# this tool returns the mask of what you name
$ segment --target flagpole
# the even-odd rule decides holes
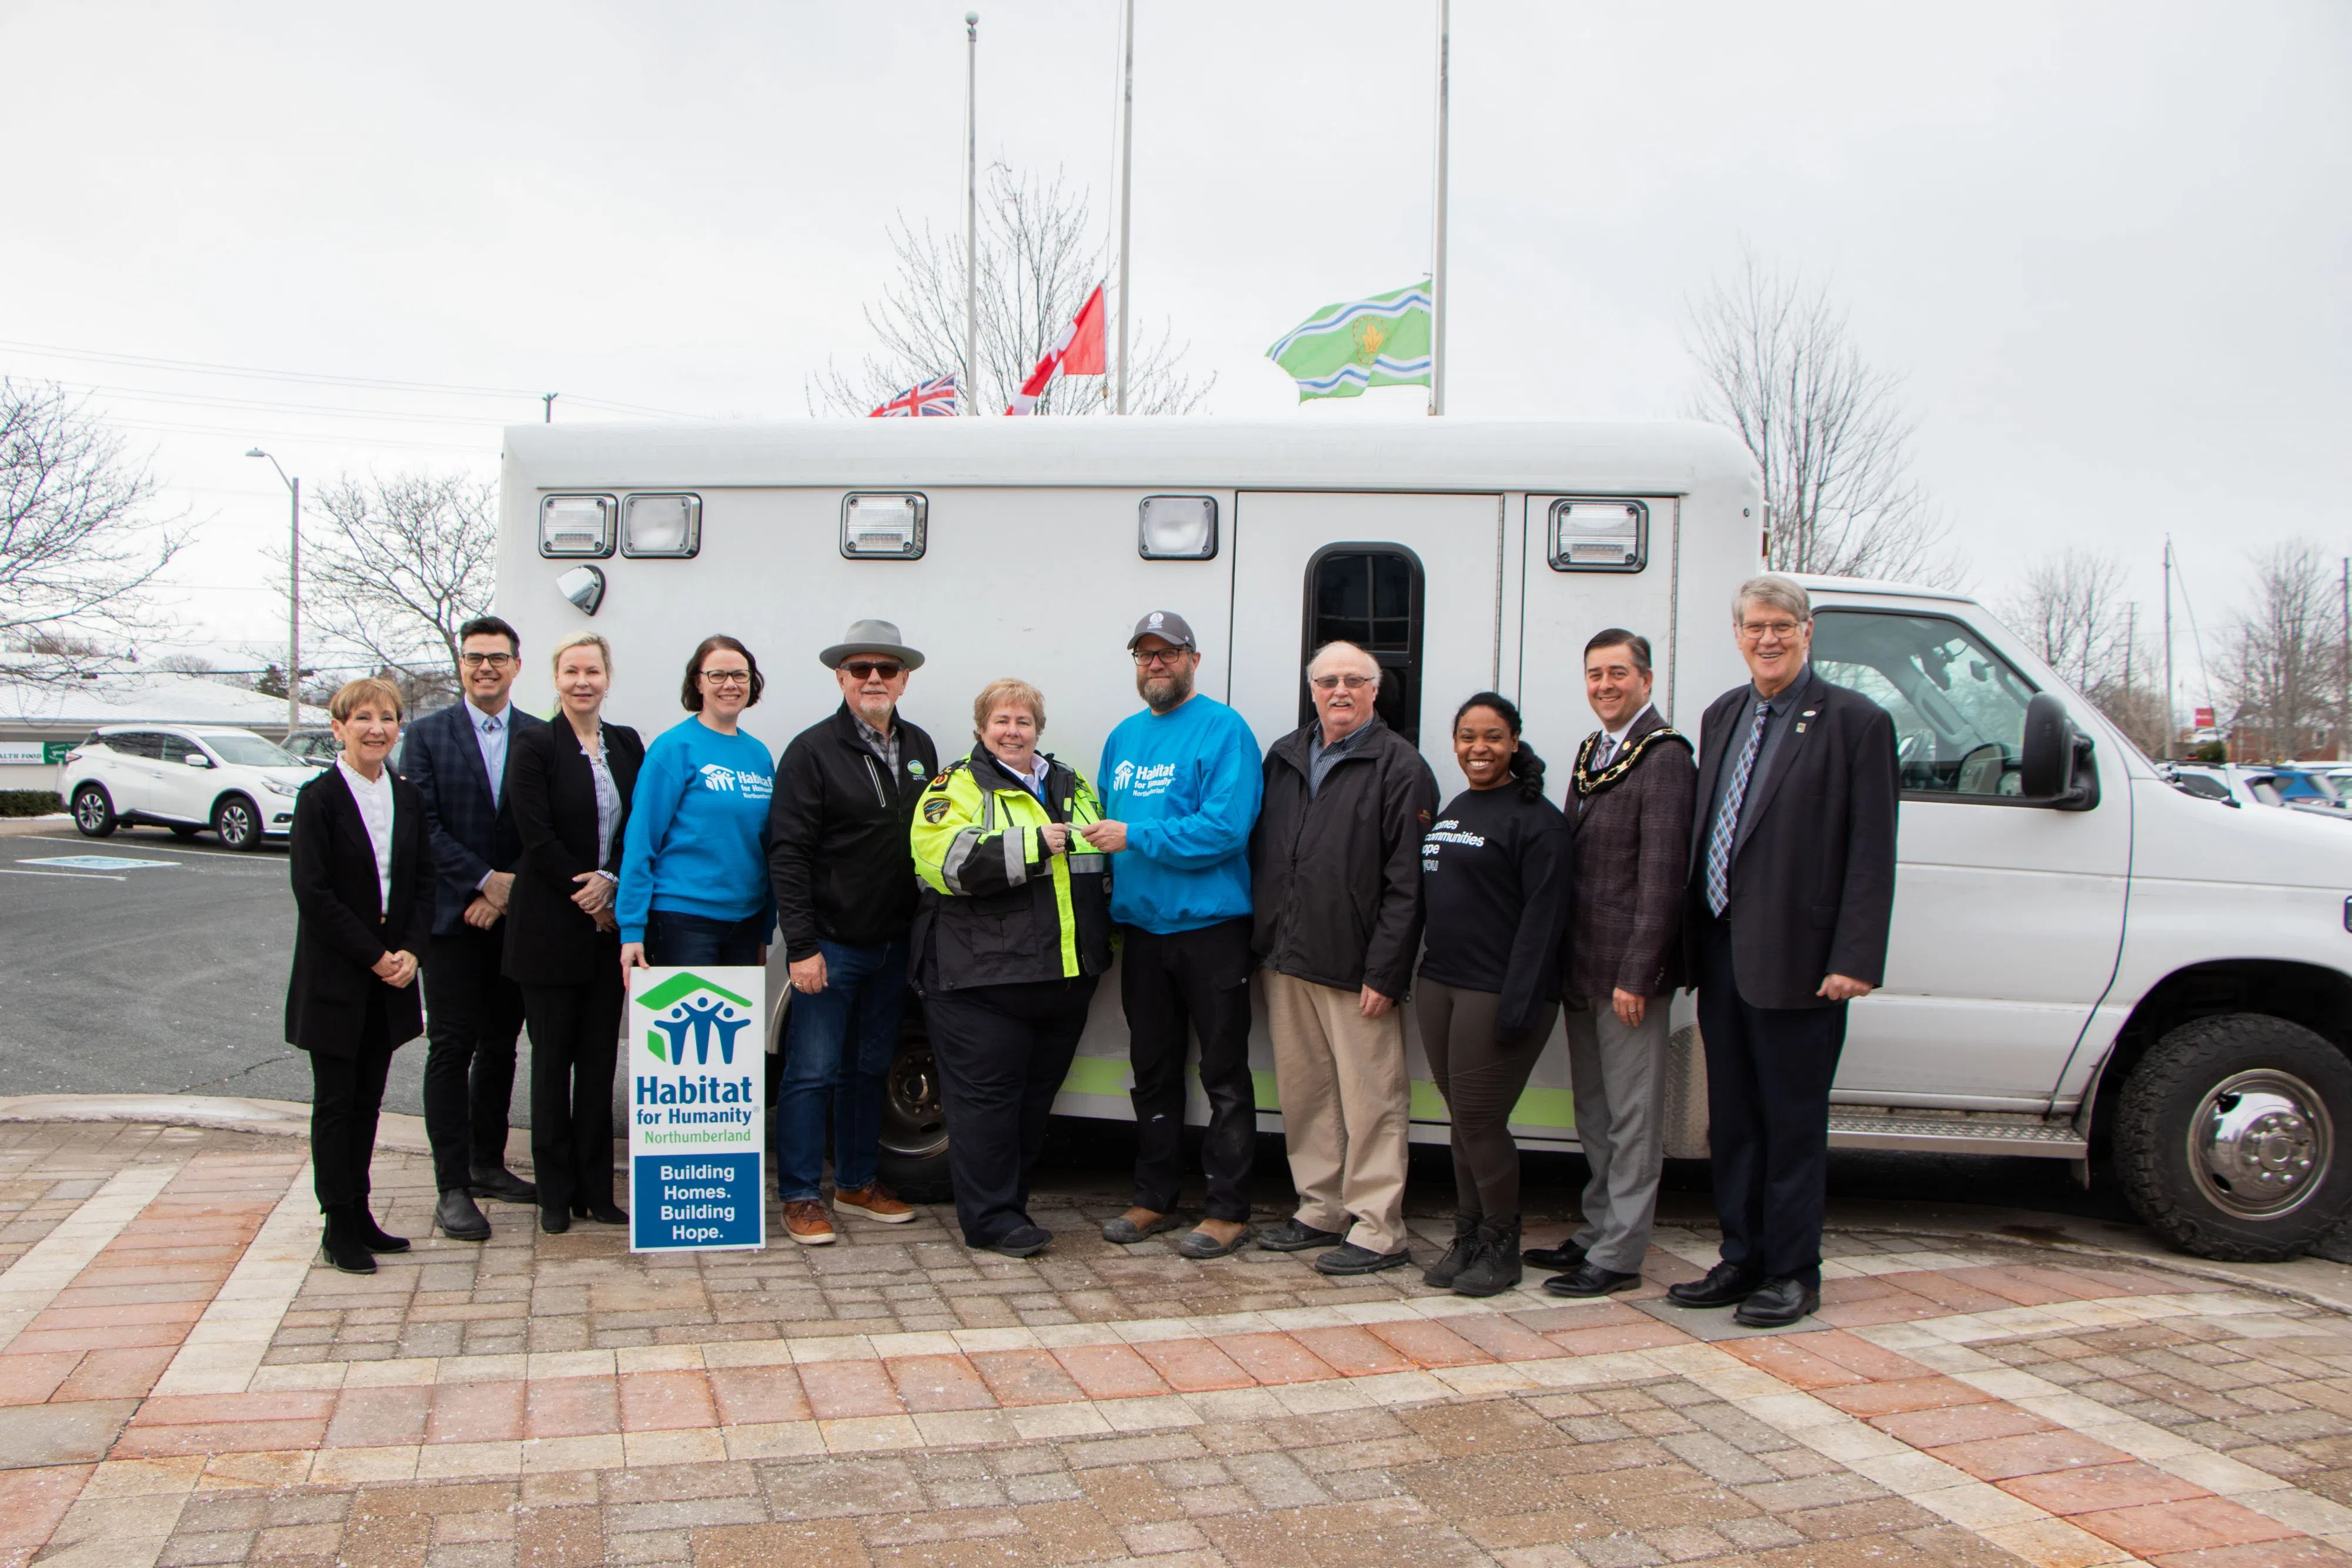
[[[1129,261],[1134,0],[1126,0],[1123,21],[1121,112],[1120,133],[1118,276],[1118,335],[1117,370],[1116,413],[1129,413]]]
[[[1444,413],[1445,381],[1445,337],[1448,311],[1447,287],[1447,235],[1450,71],[1450,0],[1437,0],[1435,175],[1433,233],[1431,333],[1432,364],[1428,413],[1433,416]]]
[[[970,10],[965,17],[968,43],[967,68],[967,150],[966,293],[963,396],[966,413],[976,416],[980,412],[977,358],[976,187],[976,63],[978,12]]]

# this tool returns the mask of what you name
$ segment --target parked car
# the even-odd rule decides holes
[[[102,727],[68,753],[59,768],[58,793],[66,800],[79,831],[91,838],[106,837],[125,823],[166,826],[183,839],[209,828],[230,850],[251,850],[290,831],[295,794],[315,771],[274,742],[248,729],[223,727],[124,726]]]
[[[2175,789],[2197,798],[2214,800],[2235,808],[2255,802],[2241,781],[2233,779],[2230,769],[2223,766],[2184,762],[2161,764],[2159,771]]]

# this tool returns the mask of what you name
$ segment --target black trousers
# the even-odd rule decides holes
[[[940,1085],[950,1140],[949,1162],[958,1218],[968,1245],[985,1246],[1032,1222],[1026,1211],[1029,1175],[1044,1146],[1052,1103],[1069,1070],[1097,983],[1095,976],[1070,980],[1001,985],[947,990],[933,986],[925,998],[925,1013]]]
[[[1138,1129],[1135,1205],[1164,1214],[1177,1207],[1187,1098],[1184,1068],[1192,1035],[1200,1040],[1200,1076],[1212,1113],[1201,1156],[1208,1189],[1203,1211],[1215,1220],[1245,1221],[1249,1213],[1248,1186],[1255,1153],[1255,1092],[1248,1057],[1251,1025],[1252,921],[1239,918],[1192,930],[1163,935],[1124,926],[1120,996],[1129,1028],[1134,1085],[1131,1095]]]
[[[1737,994],[1729,924],[1710,918],[1701,924],[1696,956],[1697,1009],[1707,1066],[1712,1179],[1723,1234],[1721,1258],[1744,1270],[1819,1285],[1825,1188],[1829,1095],[1844,1039],[1849,1007],[1843,1003],[1790,1009],[1752,1008]]]
[[[438,1188],[443,1192],[469,1187],[471,1168],[503,1169],[523,1004],[520,988],[501,973],[505,930],[503,921],[486,931],[465,925],[454,934],[432,937],[423,967],[429,1046],[423,1083],[424,1110]]]
[[[594,980],[583,985],[520,987],[530,1042],[531,1146],[540,1206],[550,1209],[576,1204],[610,1204],[614,1199],[613,1094],[618,1034],[625,996],[615,942],[612,960],[599,965]]]
[[[1520,1155],[1507,1124],[1557,1020],[1558,1004],[1548,1005],[1534,1027],[1507,1036],[1497,1030],[1500,994],[1454,988],[1423,975],[1414,981],[1414,998],[1423,1047],[1436,1087],[1448,1107],[1452,1158],[1457,1190],[1456,1209],[1499,1226],[1517,1222],[1520,1214]]]
[[[394,1047],[389,1041],[384,1009],[380,996],[370,995],[353,1054],[345,1057],[309,1051],[313,1084],[310,1137],[314,1171],[314,1190],[323,1213],[344,1206],[366,1204],[371,1191],[370,1171],[381,1106]]]

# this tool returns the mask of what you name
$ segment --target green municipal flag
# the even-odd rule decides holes
[[[1431,294],[1427,281],[1367,299],[1333,305],[1320,309],[1269,349],[1266,354],[1297,382],[1301,401],[1328,397],[1354,397],[1370,387],[1430,384],[1432,370]]]

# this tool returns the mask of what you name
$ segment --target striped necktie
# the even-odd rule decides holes
[[[1770,710],[1768,702],[1759,702],[1746,742],[1713,824],[1706,864],[1706,892],[1708,910],[1720,918],[1728,904],[1728,869],[1736,841],[1739,811],[1760,748]]]

